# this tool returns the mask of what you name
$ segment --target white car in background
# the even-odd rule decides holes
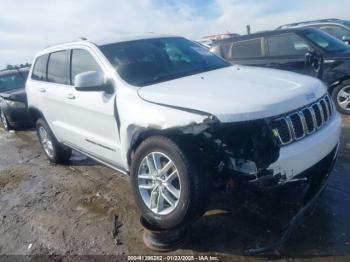
[[[171,228],[192,222],[206,211],[212,185],[217,181],[235,181],[237,185],[245,185],[241,181],[258,188],[284,185],[299,179],[308,180],[314,190],[326,180],[336,156],[341,126],[341,119],[336,111],[323,83],[316,79],[298,74],[275,70],[231,65],[199,45],[182,37],[149,35],[106,41],[94,41],[80,40],[46,48],[36,55],[26,85],[29,108],[37,129],[39,139],[45,153],[52,163],[68,162],[73,149],[125,174],[130,174],[134,196],[143,216],[152,224],[161,228]]]

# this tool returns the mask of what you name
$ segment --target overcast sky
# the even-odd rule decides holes
[[[252,31],[273,29],[282,24],[304,20],[326,18],[337,18],[350,19],[350,1],[346,0],[279,0],[149,0],[44,0],[1,0],[0,11],[0,69],[7,64],[15,64],[31,62],[35,52],[49,45],[75,39],[82,36],[92,39],[130,33],[135,34],[150,32],[183,35],[190,38],[196,39],[209,34],[214,34],[227,32],[244,33],[246,24],[251,24]]]

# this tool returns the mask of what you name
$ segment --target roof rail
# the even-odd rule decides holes
[[[55,44],[46,46],[45,48],[47,48],[58,45],[66,44],[78,41],[85,41],[88,39],[85,37],[78,37],[77,39],[68,41],[62,42]]]
[[[335,18],[330,18],[328,19],[324,19],[314,20],[299,22],[287,24],[283,25],[278,27],[278,29],[282,29],[287,27],[291,27],[301,25],[305,25],[313,23],[324,22],[338,22],[343,20]]]

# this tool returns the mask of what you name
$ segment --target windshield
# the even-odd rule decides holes
[[[20,88],[23,88],[25,83],[24,78],[18,73],[11,73],[13,74],[8,74],[0,75],[0,93],[3,92]]]
[[[101,46],[100,49],[116,69],[119,75],[128,83],[137,86],[144,86],[165,81],[225,67],[232,65],[213,54],[207,49],[184,38],[176,37],[170,37],[168,38],[162,38],[138,40],[118,43]]]
[[[348,27],[350,27],[350,21],[346,20],[345,22],[344,20],[344,25]]]
[[[324,50],[328,52],[337,52],[341,51],[350,50],[348,45],[347,45],[343,42],[319,30],[314,30],[310,31],[307,31],[303,33],[306,38],[307,38],[313,43],[317,46]]]

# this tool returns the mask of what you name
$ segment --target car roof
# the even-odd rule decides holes
[[[347,21],[341,19],[331,18],[332,19],[328,19],[312,20],[299,22],[287,24],[278,27],[278,29],[280,29],[289,27],[304,26],[304,25],[306,26],[310,24],[327,23],[334,23],[343,24]]]
[[[178,37],[180,36],[172,35],[161,34],[145,33],[147,34],[137,35],[125,35],[102,38],[93,39],[79,38],[77,40],[65,42],[49,46],[39,52],[38,54],[44,54],[58,48],[65,48],[69,45],[80,44],[90,44],[98,46],[108,45],[109,44],[125,42],[132,41],[147,39],[163,38],[168,37]]]
[[[214,43],[227,42],[225,41],[230,42],[234,41],[235,42],[253,39],[256,38],[264,37],[268,36],[277,35],[284,33],[292,33],[302,31],[300,32],[319,31],[318,29],[312,28],[288,28],[286,29],[282,29],[267,31],[263,31],[247,35],[235,36],[235,37],[219,40],[214,41]]]
[[[22,73],[23,72],[29,72],[29,67],[25,67],[25,68],[12,69],[8,69],[0,70],[0,76],[8,75],[16,73],[18,73],[18,71]]]
[[[103,38],[92,40],[88,40],[91,42],[99,46],[111,44],[115,43],[132,41],[148,39],[162,38],[171,37],[180,37],[175,35],[160,34],[146,33],[148,34],[136,35],[125,35],[117,37],[113,36],[114,37]]]

